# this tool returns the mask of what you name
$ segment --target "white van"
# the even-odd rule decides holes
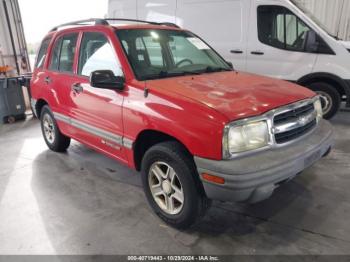
[[[227,61],[232,62],[235,69],[296,82],[317,92],[321,95],[325,118],[329,119],[336,114],[342,101],[346,101],[346,105],[350,107],[350,42],[344,42],[329,34],[322,24],[306,10],[302,6],[299,0],[147,0],[109,0],[109,16],[116,18],[132,18],[150,21],[165,22],[171,22],[197,33],[221,54]]]

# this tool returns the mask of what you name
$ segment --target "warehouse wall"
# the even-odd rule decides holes
[[[13,68],[13,72],[10,72],[10,75],[15,75],[28,72],[30,70],[26,44],[22,25],[20,12],[17,0],[0,0],[0,66],[4,66],[7,65]],[[10,30],[12,31],[13,42],[11,41]],[[8,20],[6,14],[5,9],[7,10]],[[24,63],[22,63],[22,58],[24,58]],[[26,68],[25,65],[29,65]]]
[[[300,2],[309,10],[321,21],[325,24],[325,25],[332,33],[332,34],[337,36],[342,39],[350,41],[350,0],[297,0]]]
[[[345,40],[350,41],[350,0],[296,0],[300,2],[309,10],[321,21],[325,24],[328,29],[335,35]],[[126,13],[129,17],[131,12],[132,14],[130,18],[134,18],[137,16],[136,13],[137,0],[119,1],[109,0],[108,16],[113,17],[125,17]],[[157,7],[160,4],[154,3],[148,5]],[[143,2],[147,2],[147,0],[143,0]],[[153,1],[148,1],[151,3]]]

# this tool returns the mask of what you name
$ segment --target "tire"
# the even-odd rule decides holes
[[[163,221],[176,228],[181,229],[185,229],[196,223],[201,217],[205,215],[206,210],[209,208],[211,201],[206,198],[201,182],[199,180],[195,166],[188,152],[184,149],[182,145],[176,142],[171,141],[158,144],[150,148],[146,153],[142,161],[142,165],[141,169],[143,186],[147,200],[154,211]],[[175,172],[169,171],[168,179],[164,179],[164,182],[157,181],[157,175],[150,170],[159,167],[165,176],[167,168],[171,168]],[[151,185],[155,186],[152,190],[156,192],[161,189],[162,193],[157,197],[154,197],[151,191]],[[165,203],[166,199],[165,192],[169,193],[167,198],[170,204],[166,207]],[[182,198],[175,196],[175,193],[180,196],[182,190],[182,196],[183,202],[177,200]],[[168,206],[173,206],[173,212],[169,211],[172,209],[165,210]],[[168,190],[170,187],[171,193]]]
[[[321,82],[316,82],[318,83],[313,83],[308,86],[311,90],[315,91],[316,93],[320,95],[322,104],[324,111],[324,118],[326,119],[330,119],[335,116],[339,109],[341,104],[341,97],[339,93],[336,89],[336,88],[331,85],[327,83]]]
[[[47,145],[52,151],[59,152],[65,152],[68,147],[69,147],[71,139],[68,137],[62,134],[59,129],[56,121],[54,118],[53,114],[48,106],[47,105],[42,108],[40,116],[41,126],[43,136],[45,141]]]

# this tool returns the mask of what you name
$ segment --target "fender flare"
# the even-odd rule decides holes
[[[343,89],[345,94],[347,98],[347,106],[350,106],[350,81],[349,83],[336,75],[328,73],[320,72],[316,72],[318,73],[312,73],[304,76],[298,80],[297,79],[297,83],[300,85],[304,85],[311,82],[318,81],[330,80],[333,82],[335,82]]]

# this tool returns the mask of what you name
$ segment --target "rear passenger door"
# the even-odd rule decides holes
[[[57,37],[53,45],[50,55],[47,74],[45,81],[51,92],[50,96],[53,97],[50,105],[55,117],[59,122],[60,129],[66,134],[74,134],[74,128],[70,125],[68,120],[71,115],[72,100],[71,97],[71,87],[75,80],[74,70],[75,64],[75,57],[79,32],[73,32],[64,34]]]
[[[76,118],[75,125],[80,128],[78,137],[88,142],[93,146],[117,158],[122,161],[127,162],[122,145],[123,128],[122,123],[122,116],[123,92],[112,90],[96,88],[90,86],[89,77],[93,71],[100,70],[112,70],[116,76],[123,76],[120,63],[115,51],[107,35],[100,31],[98,32],[83,32],[82,38],[80,44],[77,69],[77,74],[75,81],[72,85],[78,87],[77,91],[71,90],[72,104],[71,114],[74,121]]]

